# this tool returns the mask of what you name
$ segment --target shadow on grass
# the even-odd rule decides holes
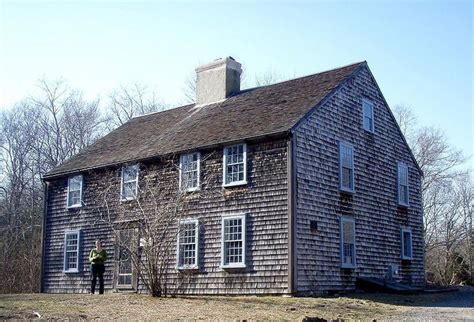
[[[461,308],[474,308],[474,287],[470,286],[464,286],[456,290],[448,292],[433,293],[423,292],[416,294],[404,295],[406,294],[397,294],[378,292],[372,292],[348,294],[347,297],[352,299],[367,300],[380,303],[399,306],[432,307]]]

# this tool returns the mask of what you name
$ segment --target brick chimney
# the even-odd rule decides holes
[[[240,62],[239,63],[229,56],[229,57],[218,59],[212,62],[196,68],[197,79],[196,88],[196,105],[203,105],[221,101],[234,94],[238,93],[240,90],[240,76],[242,71]]]

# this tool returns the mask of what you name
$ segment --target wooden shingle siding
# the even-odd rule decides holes
[[[421,176],[389,110],[368,69],[366,66],[349,80],[329,99],[295,128],[296,160],[296,266],[297,292],[303,294],[315,294],[327,291],[354,289],[356,277],[385,277],[389,264],[398,264],[403,282],[418,285],[424,284],[422,214],[420,183]],[[356,243],[356,269],[341,269],[339,220],[341,216],[355,217]],[[339,192],[339,166],[338,143],[342,140],[348,142],[354,146],[355,192],[351,194]],[[397,161],[402,161],[409,167],[410,208],[404,209],[399,207],[397,197]],[[400,230],[401,226],[411,228],[413,233],[413,261],[401,261],[401,243]],[[374,134],[364,131],[362,124],[362,98],[370,99],[374,104]],[[317,230],[310,231],[310,221],[317,221]]]
[[[248,185],[222,189],[222,147],[211,150],[202,151],[201,178],[205,184],[200,188],[206,197],[188,205],[182,217],[199,219],[199,270],[190,276],[182,292],[190,294],[280,294],[288,292],[288,220],[287,139],[273,139],[268,141],[248,143]],[[96,238],[101,238],[110,257],[106,265],[105,284],[105,291],[114,290],[114,260],[115,256],[114,239],[108,226],[97,221],[101,205],[100,195],[111,172],[116,174],[116,195],[110,198],[119,202],[119,188],[120,168],[104,170],[94,170],[83,174],[84,180],[83,207],[75,209],[67,209],[66,201],[67,177],[49,182],[48,216],[46,221],[43,281],[43,291],[48,292],[88,292],[90,280],[89,273],[88,254]],[[219,267],[221,262],[221,215],[226,214],[239,214],[246,213],[246,269],[224,270]],[[80,273],[63,273],[64,232],[67,229],[82,229],[82,243],[80,251]],[[178,187],[178,171],[165,166],[157,161],[140,164],[140,182],[151,178],[172,189]],[[178,279],[174,256],[169,268],[171,273],[169,287],[174,288]],[[113,213],[116,206],[112,201],[111,205]],[[143,284],[138,287],[143,291]]]

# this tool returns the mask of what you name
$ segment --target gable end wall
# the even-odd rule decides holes
[[[384,278],[389,264],[399,265],[402,281],[419,286],[424,284],[422,203],[420,186],[421,176],[390,112],[367,67],[363,68],[350,79],[326,102],[301,122],[295,130],[296,212],[296,267],[297,291],[301,294],[316,294],[329,291],[354,289],[357,276]],[[339,221],[341,216],[355,217],[356,229],[356,257],[357,267],[353,269],[341,269]],[[339,162],[338,143],[340,139],[352,144],[354,148],[355,180],[355,194],[342,194],[339,190]],[[405,162],[409,168],[410,207],[406,210],[399,208],[397,201],[397,161]],[[374,102],[375,134],[368,133],[362,129],[361,98],[367,98]],[[400,227],[410,227],[413,233],[413,261],[401,261]],[[317,230],[310,230],[310,221],[316,221]]]

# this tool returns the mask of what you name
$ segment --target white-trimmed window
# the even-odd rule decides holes
[[[399,205],[404,206],[409,206],[409,192],[408,177],[409,179],[408,169],[407,165],[401,162],[398,162],[397,167],[397,171],[398,201]]]
[[[339,144],[339,174],[340,190],[347,192],[354,192],[354,168],[353,147],[351,144],[340,141]]]
[[[198,269],[198,257],[199,227],[197,219],[188,219],[186,220],[181,220],[179,223],[178,239],[177,260],[177,265],[178,269]]]
[[[362,103],[363,121],[363,126],[364,130],[365,130],[372,133],[374,132],[374,106],[372,101],[366,99],[362,99]]]
[[[80,236],[80,230],[65,230],[64,245],[64,264],[63,269],[65,273],[77,273],[79,270],[79,258]]]
[[[402,228],[401,231],[401,258],[405,260],[410,260],[413,258],[412,253],[412,232],[410,228]]]
[[[247,144],[238,144],[236,145],[228,146],[224,148],[223,159],[223,187],[229,186],[242,185],[247,183]]]
[[[121,176],[121,201],[128,200],[132,200],[136,198],[137,194],[138,187],[139,165],[134,165],[130,166],[123,166]]]
[[[355,222],[354,218],[348,217],[341,217],[340,222],[340,241],[341,249],[340,247],[341,265],[342,268],[356,268],[356,255],[355,226]]]
[[[189,191],[194,191],[199,189],[200,181],[200,155],[199,151],[194,153],[181,155],[180,158],[180,171],[179,184],[180,188]]]
[[[222,249],[221,268],[241,268],[245,267],[245,253],[246,231],[246,217],[244,213],[243,215],[227,215],[222,217]]]
[[[72,208],[81,207],[82,203],[82,194],[83,180],[83,176],[81,175],[76,175],[78,176],[69,177],[68,180],[67,200],[67,204],[68,208]]]

